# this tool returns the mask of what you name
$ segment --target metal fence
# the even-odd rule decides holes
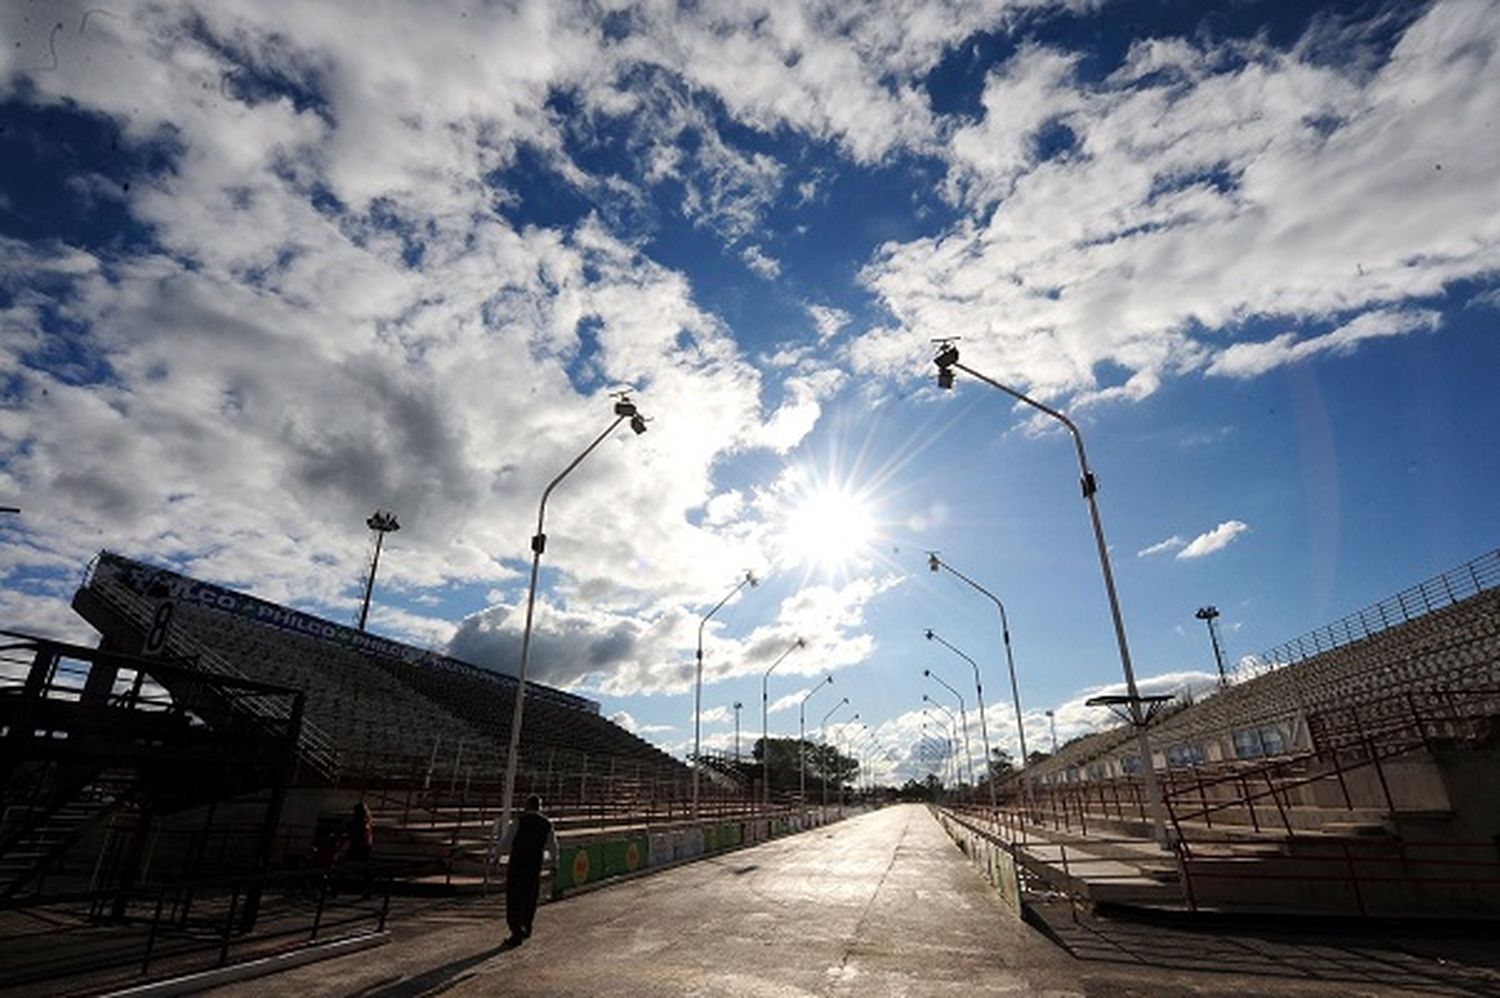
[[[1500,549],[1496,549],[1465,564],[1434,577],[1385,599],[1252,657],[1245,671],[1252,673],[1260,669],[1291,665],[1369,637],[1500,586]]]

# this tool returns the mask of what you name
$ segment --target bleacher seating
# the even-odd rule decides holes
[[[1427,611],[1428,597],[1419,616],[1411,616],[1400,595],[1376,606],[1402,605],[1403,615],[1392,621],[1387,613],[1368,609],[1341,622],[1343,643],[1335,643],[1325,627],[1316,639],[1300,639],[1281,648],[1321,647],[1303,659],[1275,667],[1192,703],[1165,712],[1149,729],[1157,768],[1166,768],[1175,748],[1187,748],[1178,757],[1211,762],[1315,750],[1316,730],[1308,721],[1335,710],[1359,706],[1359,723],[1379,726],[1384,715],[1400,715],[1411,708],[1402,698],[1423,696],[1435,692],[1483,698],[1489,690],[1488,709],[1500,714],[1500,624],[1500,578],[1496,578],[1499,551],[1409,591],[1425,594],[1434,588],[1453,601]],[[1134,754],[1133,732],[1123,725],[1075,741],[1027,770],[1030,779],[1047,783],[1118,777],[1125,771],[1120,758]],[[1353,630],[1348,621],[1376,620],[1380,626]],[[1471,711],[1484,709],[1484,704],[1470,704]]]
[[[167,652],[217,672],[303,690],[305,740],[332,763],[312,772],[350,787],[484,783],[492,786],[503,774],[517,687],[515,679],[384,639],[368,638],[340,625],[107,553],[101,555],[74,604],[117,646],[140,647],[158,604],[170,598],[173,609]],[[641,794],[644,788],[682,783],[686,767],[647,742],[597,714],[597,704],[563,691],[529,682],[521,740],[518,788],[522,790],[570,786],[569,779],[594,777],[599,792]]]

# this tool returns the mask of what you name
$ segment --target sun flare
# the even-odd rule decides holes
[[[842,574],[868,554],[876,534],[875,518],[869,503],[860,496],[839,488],[826,486],[814,489],[800,498],[787,515],[785,541],[790,555],[810,567],[831,574]]]

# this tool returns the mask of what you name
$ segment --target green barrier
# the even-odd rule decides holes
[[[603,844],[602,849],[603,870],[602,876],[615,876],[635,871],[645,865],[647,850],[647,840],[643,837],[632,838],[612,841]]]
[[[719,826],[717,837],[720,849],[727,849],[738,845],[740,841],[740,832],[738,824],[726,824]]]
[[[561,850],[556,886],[560,889],[577,887],[605,876],[605,866],[603,850],[598,844],[583,847],[565,848]]]

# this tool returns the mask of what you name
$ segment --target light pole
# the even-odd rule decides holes
[[[946,714],[950,722],[950,757],[953,761],[952,765],[955,772],[955,786],[962,783],[962,767],[956,756],[956,749],[958,742],[958,720],[951,710],[936,700],[924,693],[923,700]],[[971,781],[972,779],[972,766],[971,768]]]
[[[820,725],[820,754],[823,758],[824,764],[821,768],[822,796],[822,805],[826,813],[827,801],[828,777],[827,752],[828,748],[826,734],[827,723],[830,717],[842,707],[849,704],[849,697],[844,697],[826,713]]]
[[[1206,622],[1213,649],[1218,670],[1220,689],[1227,689],[1228,682],[1221,649],[1216,629],[1215,620],[1221,615],[1215,606],[1210,605],[1199,609],[1194,613],[1196,618]]]
[[[838,771],[838,804],[841,816],[844,806],[844,793],[845,779],[842,770],[844,740],[848,727],[860,718],[860,714],[856,712],[849,720],[840,724],[835,730],[835,764]]]
[[[977,787],[976,776],[973,765],[972,754],[967,732],[966,704],[962,695],[959,691],[929,669],[923,669],[923,675],[934,680],[956,697],[959,703],[960,710],[959,714],[965,755],[968,764],[970,783]]]
[[[740,713],[743,706],[742,701],[734,701],[732,706],[734,713],[734,756],[737,766],[740,761]]]
[[[987,781],[989,785],[992,810],[998,807],[995,785],[996,781],[990,767],[991,757],[991,749],[988,737],[979,665],[975,660],[944,639],[929,628],[924,632],[928,639],[937,641],[968,662],[973,668],[979,705],[983,746]],[[1018,728],[1021,732],[1020,741],[1024,757],[1024,729],[1017,715]],[[1019,699],[1017,703],[1019,709]]]
[[[626,392],[619,392],[612,408],[616,418],[570,463],[544,488],[539,505],[536,531],[529,542],[533,554],[517,680],[517,686],[506,763],[506,771],[499,822],[496,827],[492,853],[502,830],[508,826],[512,809],[520,743],[536,592],[541,558],[546,546],[544,523],[547,502],[553,490],[599,446],[622,422],[628,421],[632,430],[638,435],[646,433],[646,421]]]
[[[367,526],[375,535],[375,543],[357,627],[362,633],[365,629],[367,617],[384,537],[387,533],[398,531],[400,526],[395,513],[377,509],[367,520]]]
[[[694,713],[694,753],[692,783],[692,816],[696,819],[699,813],[701,732],[701,704],[703,669],[703,650],[704,630],[711,617],[747,585],[753,587],[759,583],[752,572],[747,570],[742,580],[701,619],[697,635]]]
[[[994,594],[940,558],[937,552],[929,552],[929,567],[932,573],[944,569],[994,602],[998,610],[1002,627],[1002,634],[1016,718],[1021,755],[1020,768],[1024,768],[1027,762],[1027,752],[1024,728],[1024,722],[1014,661],[1007,613],[1003,602]],[[981,692],[980,699],[982,729],[984,724],[983,711],[983,697]],[[976,663],[976,688],[978,684],[979,669]],[[944,641],[943,643],[956,652],[956,648]]]
[[[827,675],[824,680],[813,687],[803,696],[799,704],[799,794],[802,806],[805,808],[806,795],[805,786],[806,769],[805,765],[806,757],[805,724],[805,705],[812,695],[824,686],[832,684],[833,680],[832,675]]]
[[[792,651],[805,647],[806,641],[799,636],[771,665],[764,673],[762,686],[763,720],[762,754],[763,768],[763,796],[764,810],[769,812],[769,759],[770,751],[768,729],[768,680],[770,675]]]
[[[954,381],[954,369],[960,370],[1060,422],[1068,429],[1073,440],[1080,469],[1082,494],[1087,503],[1128,694],[1131,720],[1135,728],[1143,766],[1143,774],[1156,840],[1165,844],[1166,834],[1163,804],[1146,730],[1147,716],[1142,708],[1108,554],[1108,550],[1096,501],[1097,481],[1089,465],[1080,431],[1066,415],[1031,398],[960,363],[958,347],[950,340],[943,340],[934,361],[938,369],[939,388],[952,389]]]
[[[1049,709],[1045,711],[1045,716],[1048,718],[1050,730],[1052,751],[1053,756],[1057,756],[1058,746],[1054,711]]]

